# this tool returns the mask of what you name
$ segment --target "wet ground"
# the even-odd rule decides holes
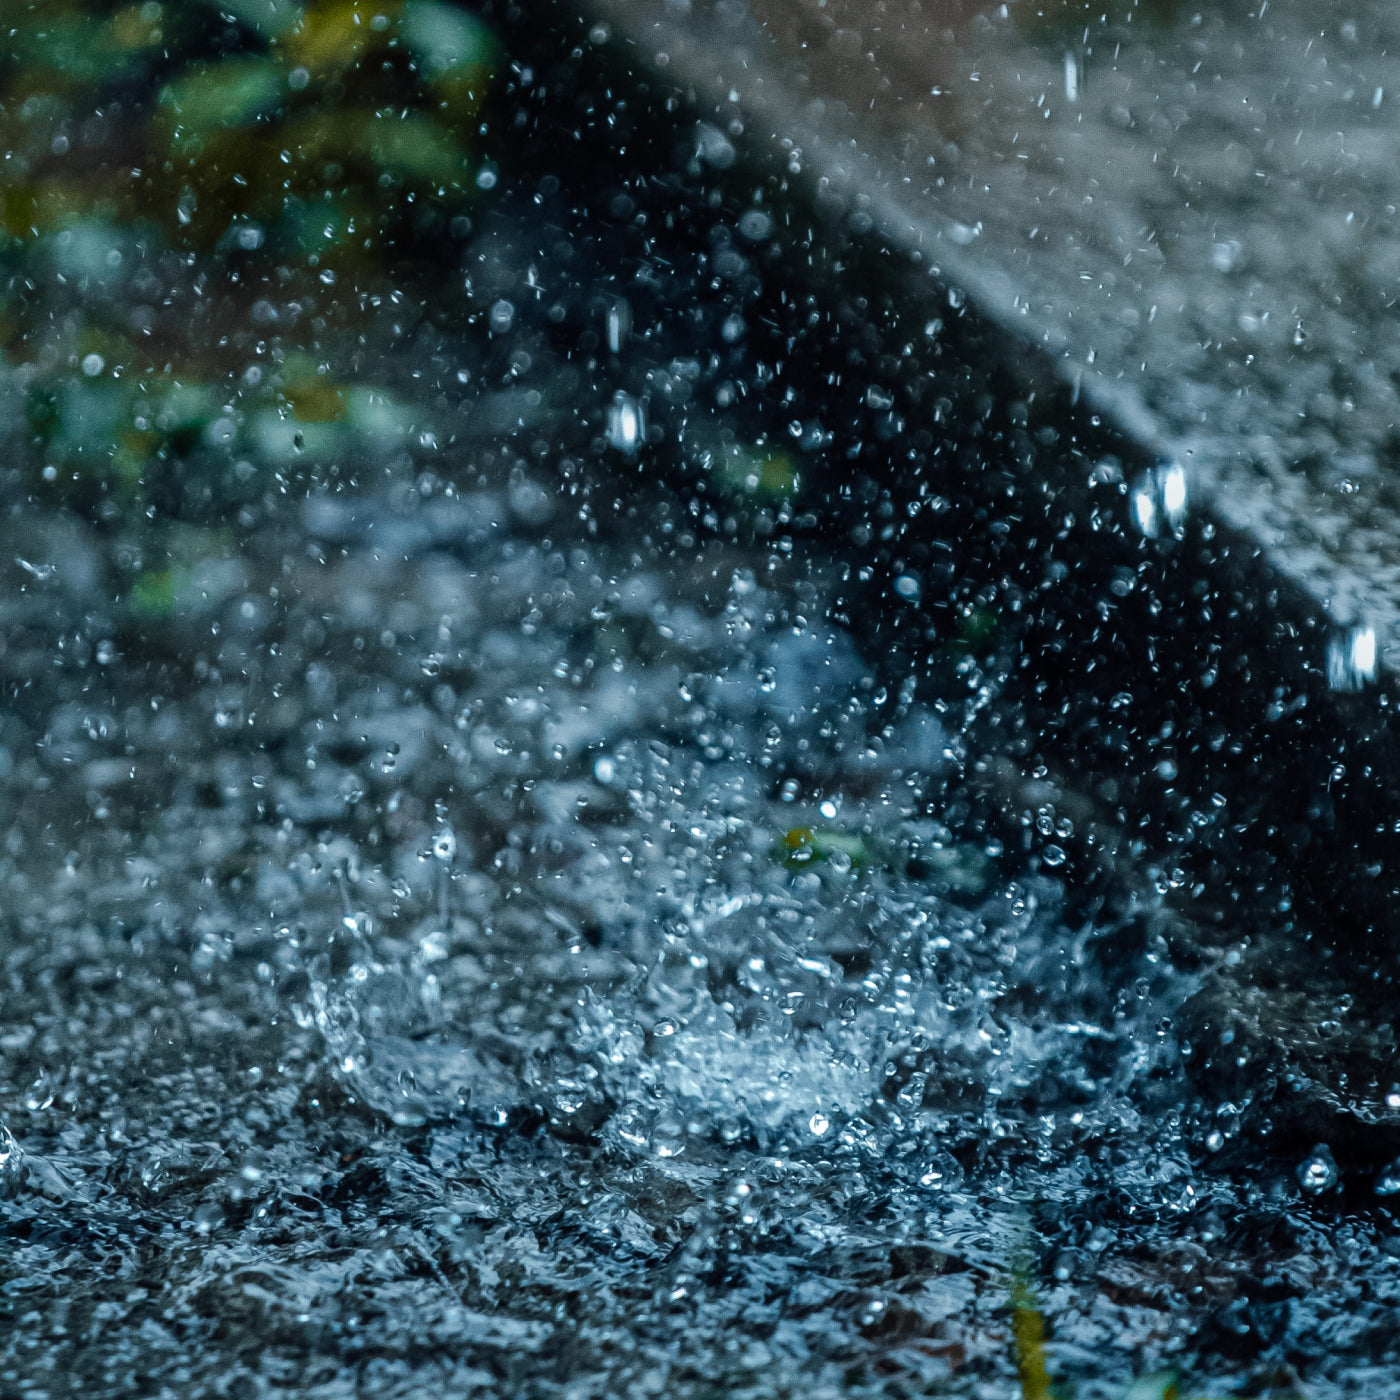
[[[1011,1303],[1035,1289],[1052,1373],[1086,1396],[1121,1396],[1132,1378],[1179,1367],[1188,1394],[1382,1395],[1397,1382],[1393,1044],[1384,940],[1346,944],[1319,891],[1269,860],[1250,761],[1318,760],[1303,710],[1321,702],[1323,641],[1207,596],[1184,644],[1173,611],[1223,550],[1219,539],[1134,532],[1123,450],[1046,391],[1040,407],[970,316],[900,303],[877,252],[828,230],[784,229],[721,133],[644,103],[576,32],[491,13],[502,49],[464,202],[401,240],[404,257],[331,280],[284,255],[84,224],[85,276],[61,228],[10,247],[13,412],[0,583],[0,953],[2,1392],[17,1395],[839,1395],[1015,1395]],[[85,395],[124,363],[145,388],[101,418]],[[151,464],[133,476],[104,447],[124,412]],[[1248,682],[1278,674],[1281,712],[1257,717]],[[1298,823],[1342,774],[1301,774]],[[1094,499],[1034,492],[1033,481],[1077,481]]]

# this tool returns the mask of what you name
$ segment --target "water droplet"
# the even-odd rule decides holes
[[[47,1080],[46,1076],[40,1075],[30,1086],[25,1097],[25,1106],[31,1111],[41,1111],[50,1108],[54,1101],[54,1093]]]
[[[455,857],[457,848],[455,834],[450,827],[442,827],[435,836],[432,845],[432,851],[434,858],[445,864],[452,862]]]
[[[1065,99],[1072,104],[1077,103],[1079,98],[1081,72],[1080,67],[1080,61],[1077,55],[1069,50],[1065,52],[1063,62]]]
[[[571,1116],[578,1112],[587,1100],[587,1093],[582,1087],[562,1080],[556,1090],[554,1101],[559,1112],[567,1116]]]
[[[1243,247],[1238,240],[1224,240],[1213,243],[1210,256],[1211,265],[1216,271],[1228,272],[1236,268]]]
[[[1183,536],[1189,496],[1188,482],[1184,469],[1177,463],[1167,461],[1138,476],[1130,494],[1129,506],[1133,524],[1144,537],[1155,538],[1164,532],[1176,538]]]
[[[1335,692],[1358,692],[1375,678],[1377,662],[1377,638],[1374,628],[1365,624],[1352,627],[1329,639],[1326,657],[1326,672],[1329,685]]]
[[[629,455],[634,454],[645,436],[645,417],[644,406],[635,396],[619,391],[615,396],[608,413],[607,440],[614,449]]]
[[[763,242],[770,236],[772,229],[772,219],[768,213],[760,209],[749,209],[738,219],[737,231],[744,238],[753,242]]]
[[[632,326],[632,310],[629,302],[623,298],[616,298],[609,303],[605,318],[606,340],[610,353],[619,354],[628,340]]]
[[[825,1135],[831,1127],[831,1122],[827,1115],[819,1111],[811,1116],[808,1126],[813,1135],[820,1137]]]
[[[701,159],[712,168],[721,170],[730,168],[737,158],[734,146],[718,127],[706,122],[697,123],[695,134],[698,153]]]
[[[1338,1181],[1339,1171],[1329,1148],[1324,1144],[1319,1144],[1308,1158],[1299,1166],[1297,1175],[1302,1189],[1307,1193],[1316,1195],[1331,1189]]]
[[[665,1158],[678,1157],[684,1153],[686,1145],[684,1139],[684,1124],[674,1112],[664,1111],[657,1119],[654,1125],[651,1144],[653,1153],[658,1157]]]

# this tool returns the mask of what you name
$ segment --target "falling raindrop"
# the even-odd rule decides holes
[[[1072,104],[1078,103],[1081,87],[1081,62],[1078,56],[1072,51],[1066,51],[1063,58],[1064,88],[1066,101]]]
[[[1329,686],[1337,692],[1357,692],[1375,679],[1377,666],[1377,636],[1373,627],[1361,624],[1346,629],[1342,632],[1329,638],[1326,656],[1326,673]]]
[[[1183,537],[1188,504],[1188,481],[1184,469],[1176,462],[1164,462],[1139,475],[1130,492],[1129,505],[1132,520],[1139,533],[1148,538],[1156,538],[1164,533],[1176,538]]]
[[[620,391],[615,395],[608,412],[607,437],[609,444],[615,449],[629,456],[636,452],[645,434],[645,417],[643,403],[633,395]]]
[[[632,311],[630,303],[624,298],[618,297],[610,301],[607,308],[605,319],[606,341],[609,351],[615,355],[620,353],[626,344],[632,327]]]

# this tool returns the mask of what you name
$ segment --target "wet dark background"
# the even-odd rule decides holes
[[[1132,496],[1160,478],[944,287],[923,290],[864,232],[807,214],[802,190],[633,72],[611,36],[564,10],[422,5],[300,8],[14,7],[4,113],[15,178],[7,189],[3,651],[3,1048],[4,1388],[16,1394],[293,1394],[1014,1393],[1010,1271],[1035,1283],[1054,1370],[1086,1395],[1120,1395],[1132,1377],[1179,1366],[1192,1393],[1381,1394],[1393,1375],[1395,1132],[1387,867],[1374,830],[1388,811],[1384,688],[1339,695],[1326,678],[1327,638],[1241,542],[1196,516],[1153,540],[1132,528]]]

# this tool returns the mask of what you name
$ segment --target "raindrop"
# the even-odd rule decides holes
[[[102,355],[94,352],[85,356],[81,363],[82,373],[88,377],[95,377],[101,374],[105,367],[105,361]]]
[[[457,847],[455,834],[450,827],[443,826],[435,836],[432,845],[432,853],[435,859],[445,864],[451,863],[455,858]]]
[[[1345,692],[1359,691],[1375,678],[1377,662],[1377,638],[1374,628],[1368,625],[1356,625],[1329,639],[1326,657],[1326,672],[1329,685],[1334,691]]]
[[[1081,67],[1079,57],[1072,52],[1066,51],[1063,61],[1064,81],[1064,89],[1066,100],[1072,104],[1078,102],[1081,83]]]
[[[813,1135],[819,1137],[823,1136],[830,1130],[831,1122],[827,1115],[819,1111],[811,1116],[808,1126]]]
[[[555,1095],[555,1105],[562,1114],[571,1116],[579,1111],[587,1101],[587,1091],[572,1081],[560,1080]]]
[[[30,1085],[25,1097],[25,1107],[31,1111],[40,1111],[45,1110],[52,1106],[55,1096],[46,1076],[42,1074]]]
[[[736,160],[736,152],[734,146],[719,128],[709,123],[702,123],[696,126],[696,142],[700,158],[713,169],[722,170],[730,168]]]
[[[626,299],[618,297],[609,303],[605,318],[606,340],[609,351],[614,354],[619,354],[627,342],[632,326],[632,313],[630,304]]]
[[[1228,272],[1234,269],[1238,262],[1243,246],[1236,240],[1224,240],[1213,244],[1210,256],[1211,265],[1217,271]]]
[[[1298,1168],[1298,1179],[1303,1190],[1309,1194],[1316,1195],[1331,1189],[1338,1181],[1339,1173],[1336,1163],[1328,1147],[1324,1144],[1319,1144],[1312,1153]]]
[[[772,218],[767,212],[757,209],[751,209],[741,216],[737,225],[737,230],[741,236],[753,242],[762,242],[770,236],[772,229]]]
[[[607,438],[612,448],[629,455],[635,453],[643,438],[645,431],[645,416],[643,404],[633,395],[620,391],[615,396],[608,413]]]
[[[1176,462],[1165,462],[1140,475],[1134,485],[1130,497],[1130,510],[1133,524],[1144,537],[1155,538],[1164,532],[1176,538],[1182,538],[1188,502],[1188,483],[1184,469]]]

